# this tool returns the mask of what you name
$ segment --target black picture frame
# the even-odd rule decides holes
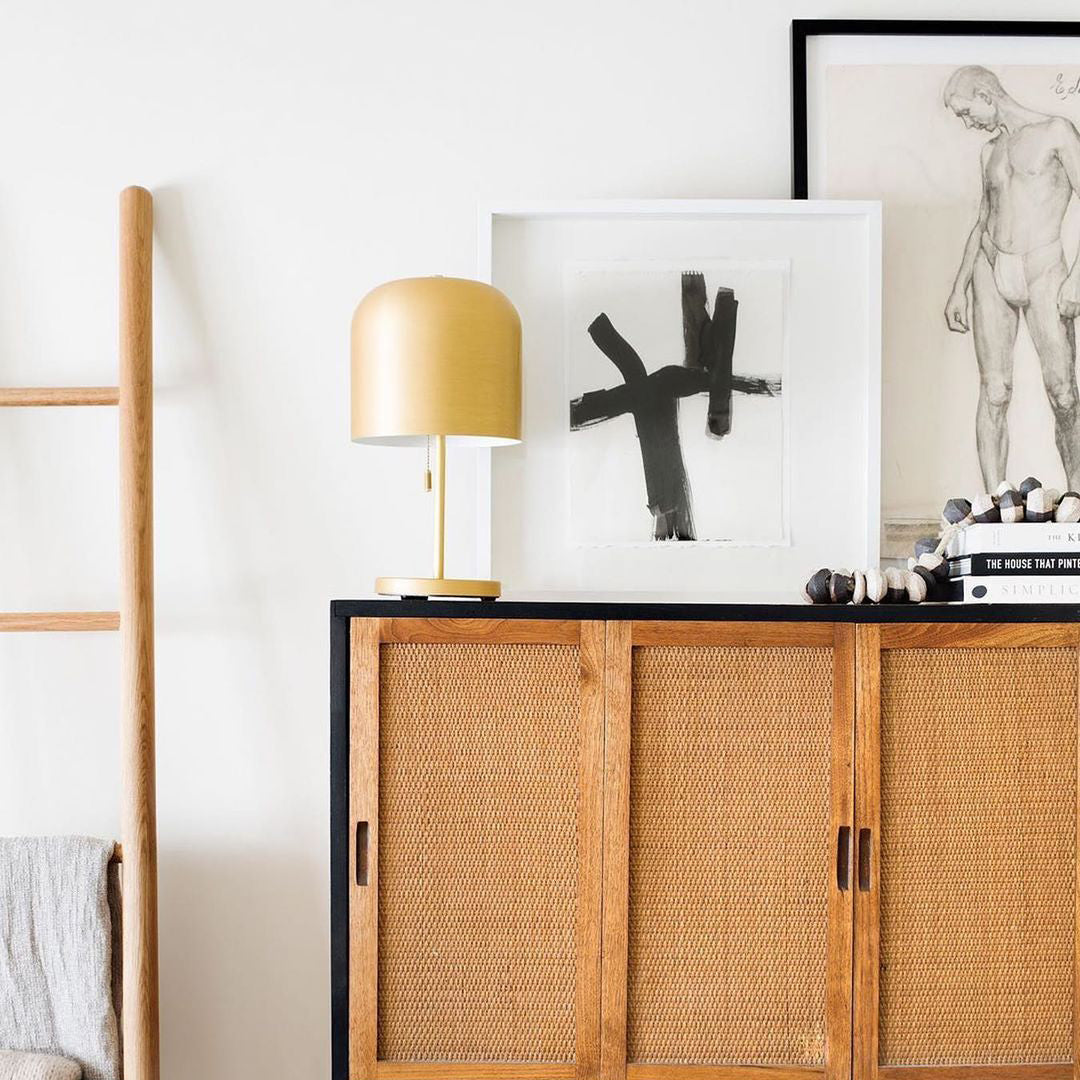
[[[808,199],[807,41],[810,37],[831,36],[919,36],[934,37],[957,36],[986,37],[1080,37],[1080,22],[1010,20],[1006,21],[959,20],[793,20],[791,26],[792,173],[792,199]]]

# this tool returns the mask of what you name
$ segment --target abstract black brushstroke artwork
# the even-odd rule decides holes
[[[698,396],[707,396],[707,406],[700,436],[716,445],[729,438],[741,423],[738,395],[779,399],[783,387],[781,374],[753,375],[736,373],[733,365],[739,326],[740,301],[732,284],[722,283],[714,287],[711,312],[705,274],[697,269],[657,276],[661,294],[672,291],[670,307],[672,321],[681,317],[681,363],[658,357],[660,364],[650,370],[635,345],[622,334],[604,309],[598,312],[585,329],[588,338],[622,378],[620,383],[585,391],[570,401],[570,432],[579,432],[622,416],[632,416],[639,447],[645,492],[644,508],[651,519],[652,541],[691,541],[721,537],[702,537],[695,525],[694,499],[680,431],[681,403]]]

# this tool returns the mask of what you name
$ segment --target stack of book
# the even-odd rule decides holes
[[[1008,524],[973,524],[959,532],[950,542],[947,550],[950,572],[950,600],[969,602],[1026,603],[1063,603],[1080,604],[1080,524],[1033,523],[1024,522]]]

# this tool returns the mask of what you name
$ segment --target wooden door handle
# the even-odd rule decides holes
[[[356,824],[355,841],[355,874],[357,886],[367,886],[369,881],[368,857],[369,837],[369,822],[359,820]]]
[[[859,830],[858,873],[858,884],[860,892],[867,892],[871,890],[872,844],[872,830],[865,828]]]
[[[851,826],[844,825],[839,827],[837,837],[836,866],[836,878],[838,888],[842,891],[847,891],[851,885]]]

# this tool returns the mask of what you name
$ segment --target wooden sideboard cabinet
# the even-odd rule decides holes
[[[1077,1078],[1077,785],[1080,613],[1073,608],[863,608],[335,601],[331,621],[332,1008],[334,1080],[1063,1080]]]

